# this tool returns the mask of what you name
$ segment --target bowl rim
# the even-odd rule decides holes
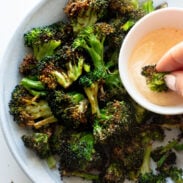
[[[14,141],[10,137],[10,133],[11,132],[7,133],[7,124],[2,121],[5,121],[5,116],[4,118],[5,111],[4,107],[1,101],[0,106],[0,127],[4,137],[6,143],[11,154],[21,169],[25,174],[30,181],[35,182],[36,182],[35,178],[30,173],[30,171],[26,165],[22,162],[21,155],[17,153],[17,152],[13,150],[14,145]],[[2,58],[5,58],[8,52],[8,49],[10,46],[14,41],[13,41],[15,37],[20,31],[21,27],[26,26],[27,23],[35,13],[49,1],[50,0],[38,0],[40,1],[36,2],[34,6],[26,13],[25,14],[19,22],[17,27],[15,29],[14,33],[11,35],[5,48],[3,51],[2,56],[0,61],[0,65],[2,65],[4,59]],[[2,81],[3,75],[2,68],[0,68],[0,78]],[[0,100],[3,101],[3,92],[1,87],[1,89]]]
[[[177,106],[162,106],[154,104],[149,101],[144,97],[136,90],[133,90],[136,88],[131,85],[128,84],[130,80],[129,77],[124,76],[126,75],[128,76],[127,68],[127,64],[121,64],[121,58],[123,58],[123,54],[129,49],[126,49],[130,47],[128,46],[129,42],[129,39],[131,42],[132,38],[130,38],[134,35],[137,29],[138,29],[139,32],[140,27],[150,19],[153,19],[153,17],[158,15],[159,14],[171,12],[175,12],[175,11],[183,14],[183,8],[179,7],[169,7],[161,9],[152,12],[148,14],[143,17],[133,26],[124,39],[122,44],[121,47],[118,62],[118,67],[121,80],[124,86],[129,94],[138,104],[147,109],[150,111],[160,114],[167,115],[171,115],[182,114],[183,112],[183,105]],[[136,44],[132,45],[132,51],[133,49]],[[145,35],[144,33],[143,35],[136,43]],[[156,30],[156,28],[152,28],[152,31],[155,30]],[[127,58],[129,58],[129,53]],[[149,31],[146,32],[151,32],[151,30]]]

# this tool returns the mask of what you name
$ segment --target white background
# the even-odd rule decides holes
[[[7,43],[11,37],[16,28],[24,16],[41,0],[0,0],[0,52],[0,59],[2,58],[2,54],[3,52],[6,47]],[[0,128],[0,183],[31,183],[31,182],[21,169],[11,154],[7,146],[1,130]]]

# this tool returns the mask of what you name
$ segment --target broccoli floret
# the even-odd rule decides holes
[[[37,75],[37,61],[33,55],[31,54],[27,54],[21,63],[19,67],[19,71],[22,75],[27,76],[33,76]]]
[[[126,91],[121,82],[121,80],[119,76],[119,71],[115,69],[115,70],[111,72],[111,71],[106,75],[104,80],[101,82],[103,82],[99,89],[98,96],[98,100],[100,105],[106,105],[107,102],[115,100],[123,100],[129,97]]]
[[[151,172],[149,173],[147,173],[142,176],[140,176],[137,182],[138,183],[166,183],[166,177],[164,175],[160,174],[154,174]]]
[[[38,61],[39,61],[46,56],[48,56],[53,55],[57,47],[58,48],[61,44],[63,42],[65,42],[70,39],[69,38],[70,32],[69,27],[66,23],[60,22],[47,26],[34,28],[30,30],[24,34],[25,45],[33,49],[33,54]]]
[[[98,21],[102,19],[105,15],[107,10],[108,4],[108,0],[69,0],[64,9],[64,11],[66,14],[73,27],[74,32],[79,32],[83,27],[92,25],[96,23]]]
[[[93,134],[84,132],[79,132],[81,133],[72,133],[68,136],[66,136],[61,145],[60,150],[60,167],[61,175],[75,175],[76,171],[77,172],[77,176],[87,173],[91,175],[91,171],[96,169],[100,170],[100,169],[103,165],[102,157],[100,155],[97,151],[96,152]],[[93,173],[95,180],[96,178],[96,174],[94,174]],[[89,176],[90,178],[93,177],[93,176]]]
[[[85,75],[84,75],[79,79],[79,83],[83,88],[86,95],[90,103],[91,107],[92,114],[97,114],[98,116],[100,115],[100,111],[98,101],[98,94],[100,86],[101,81],[103,77],[105,77],[103,72],[100,70],[95,70],[94,72],[90,72]]]
[[[49,167],[50,168],[55,168],[56,166],[56,162],[55,157],[53,157],[50,146],[49,141],[49,135],[45,133],[40,133],[36,132],[30,135],[24,135],[22,136],[22,140],[25,146],[30,149],[37,154],[39,158],[44,159],[46,160]]]
[[[106,72],[107,74],[107,69],[104,62],[104,43],[106,36],[110,34],[113,30],[113,29],[109,24],[105,23],[99,23],[92,26],[88,26],[82,29],[75,40],[74,39],[73,46],[76,50],[77,48],[81,48],[88,52],[91,58],[92,62],[91,64],[93,69],[87,75],[83,75],[80,79],[80,83],[84,88],[86,94],[90,102],[92,110],[92,114],[96,114],[98,115],[100,114],[98,104],[98,98],[97,100],[99,84],[102,79],[105,78]]]
[[[12,93],[11,99],[9,103],[10,114],[13,116],[14,120],[15,121],[21,126],[30,126],[36,128],[36,129],[49,124],[57,121],[57,120],[53,115],[49,106],[46,100],[38,98],[37,96],[35,97],[30,94],[22,85],[17,85],[14,89]]]
[[[25,146],[33,150],[39,157],[43,159],[48,158],[51,154],[51,150],[49,144],[49,135],[44,133],[34,133],[30,135],[23,135],[22,138],[23,141]]]
[[[39,76],[39,78],[48,88],[55,89],[58,85],[64,87],[62,88],[67,88],[72,85],[73,82],[77,80],[82,73],[83,72],[84,62],[84,57],[76,51],[75,52],[72,48],[68,46],[64,46],[62,49],[63,54],[50,56],[44,57],[38,66]]]
[[[147,86],[148,86],[150,90],[157,92],[165,92],[169,89],[168,88],[167,86],[164,78],[167,73],[168,72],[157,72],[156,69],[156,65],[147,65],[142,68],[142,73],[141,71],[142,76],[144,76],[146,80]]]
[[[126,132],[131,133],[131,131],[133,128],[135,129],[133,118],[132,116],[133,116],[132,112],[128,105],[128,104],[123,101],[117,101],[117,100],[112,102],[112,101],[107,103],[105,107],[101,109],[101,113],[100,116],[95,118],[94,120],[93,131],[96,142],[101,143],[103,143],[102,144],[107,142],[110,143],[110,140],[118,139],[119,136],[125,136]]]
[[[167,171],[169,172],[166,172],[168,178],[169,176],[174,182],[175,183],[182,183],[183,181],[183,169],[182,168],[172,167]]]
[[[123,172],[124,168],[121,163],[117,162],[113,162],[109,164],[107,168],[106,168],[104,172],[101,173],[100,178],[101,179],[100,182],[103,183],[119,183],[124,182],[125,178],[125,174],[124,170]]]
[[[138,180],[135,182],[140,183],[166,183],[166,176],[163,174],[154,174],[152,170],[151,171],[150,161],[152,149],[152,145],[150,144],[146,146],[146,150],[145,150],[143,162],[139,170],[138,175],[139,173]]]
[[[149,114],[150,112],[143,107],[136,103],[136,102],[132,100],[130,101],[134,109],[134,112],[135,118],[138,124],[139,122],[139,124],[145,122],[146,118]]]
[[[47,99],[48,102],[54,115],[66,126],[69,128],[78,128],[82,126],[87,126],[88,122],[88,118],[90,113],[88,109],[88,101],[82,93],[76,92],[65,92],[62,90],[52,90],[48,92]]]
[[[73,43],[73,47],[76,49],[77,48],[82,48],[89,53],[90,57],[91,57],[94,68],[97,68],[105,72],[106,68],[105,69],[104,58],[104,42],[106,38],[106,36],[110,34],[114,31],[113,28],[113,27],[106,23],[97,23],[97,24],[83,28],[79,33]]]
[[[173,150],[176,145],[177,145],[177,141],[175,140],[168,142],[168,144],[164,146],[160,146],[154,149],[151,154],[152,159],[157,163],[157,170],[162,171],[163,171],[176,164],[176,158],[177,158],[176,154]]]
[[[119,50],[120,48],[124,38],[128,32],[133,26],[136,22],[146,14],[154,10],[153,4],[153,0],[148,0],[141,2],[137,0],[110,0],[109,3],[109,15],[110,19],[108,21],[110,25],[114,28],[114,30],[112,34],[108,36],[107,40],[107,44],[109,48],[108,51],[112,50],[112,53],[116,51],[118,55],[119,54]]]

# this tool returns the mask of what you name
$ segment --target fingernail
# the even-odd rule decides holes
[[[173,75],[168,74],[168,75],[165,76],[165,81],[169,89],[174,90],[172,91],[176,91],[176,77]]]

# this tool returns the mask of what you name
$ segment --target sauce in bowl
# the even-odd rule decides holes
[[[137,44],[132,52],[128,62],[128,71],[130,74],[130,78],[137,89],[143,96],[150,101],[155,104],[162,106],[173,106],[183,104],[183,97],[179,96],[179,95],[172,91],[164,92],[156,92],[152,91],[147,87],[145,77],[141,75],[141,71],[143,66],[148,65],[152,65],[156,64],[161,57],[172,47],[183,40],[183,30],[181,29],[169,28],[160,28],[145,35]]]

